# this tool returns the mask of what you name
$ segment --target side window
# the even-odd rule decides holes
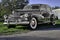
[[[46,9],[46,5],[41,5],[40,9],[41,13],[44,17],[48,17],[49,15],[49,14]]]
[[[45,5],[41,5],[40,7],[40,11],[41,10],[45,11],[46,9]]]
[[[25,6],[24,9],[31,9],[31,6]]]
[[[46,5],[46,10],[49,12],[51,12],[51,7],[47,6]]]
[[[39,6],[32,6],[32,9],[39,9]]]

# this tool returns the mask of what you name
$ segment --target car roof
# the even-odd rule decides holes
[[[34,6],[41,6],[41,5],[50,7],[51,8],[48,4],[29,4],[31,5],[27,5],[23,8]]]
[[[43,5],[50,6],[47,4],[31,4],[31,6],[36,6]]]

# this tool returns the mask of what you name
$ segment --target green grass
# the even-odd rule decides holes
[[[0,22],[0,35],[1,35],[5,34],[3,35],[13,34],[22,33],[29,32],[29,31],[26,27],[22,26],[16,26],[16,28],[8,28],[6,25],[2,25],[4,24]]]
[[[56,24],[60,24],[60,20],[58,20],[57,19]]]

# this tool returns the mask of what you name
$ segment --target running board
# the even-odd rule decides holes
[[[39,22],[38,24],[49,23],[51,22],[49,21],[45,21],[47,22]]]
[[[4,22],[3,24],[7,25],[8,24],[14,25],[13,24],[15,25],[16,24],[29,24],[29,22],[18,22],[20,23],[14,22],[9,22],[11,23]]]

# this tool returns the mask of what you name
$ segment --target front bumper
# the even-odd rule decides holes
[[[7,25],[13,25],[24,24],[29,24],[29,22],[8,22],[10,23],[5,22],[2,24]]]

